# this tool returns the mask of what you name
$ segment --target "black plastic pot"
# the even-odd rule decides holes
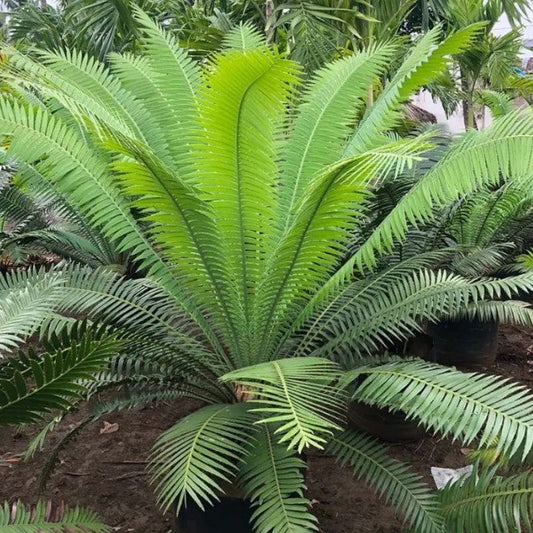
[[[461,320],[445,321],[429,326],[429,332],[433,340],[433,352],[434,360],[441,364],[467,370],[477,370],[489,367],[494,364],[496,357],[499,325],[497,321],[482,321],[475,319],[463,319]]]
[[[252,513],[249,500],[231,497],[223,497],[220,502],[216,503],[213,507],[206,507],[204,512],[196,505],[191,503],[185,508],[175,517],[173,531],[175,533],[252,533],[251,522]]]
[[[370,406],[360,402],[350,402],[347,416],[349,428],[362,430],[371,435],[387,442],[404,442],[420,440],[427,434],[423,426],[419,426],[415,420],[407,420],[405,414],[399,411],[393,412],[389,409]]]

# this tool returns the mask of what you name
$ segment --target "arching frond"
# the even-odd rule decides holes
[[[284,215],[286,228],[293,218],[296,205],[313,178],[322,171],[324,167],[332,164],[342,157],[342,143],[347,137],[355,117],[363,104],[368,85],[383,72],[395,51],[395,47],[391,45],[382,45],[372,49],[358,53],[330,64],[317,72],[308,87],[298,108],[294,129],[285,149],[285,160],[283,164],[281,209]]]
[[[439,502],[436,494],[422,481],[421,477],[411,471],[408,466],[388,456],[386,449],[374,439],[352,430],[346,430],[342,433],[334,436],[328,446],[327,451],[335,455],[340,463],[352,469],[358,478],[363,478],[367,484],[375,490],[388,503],[392,505],[403,515],[414,531],[421,533],[444,532],[444,521],[439,508]]]
[[[13,367],[11,371],[5,372],[0,381],[0,424],[30,423],[40,420],[53,409],[68,409],[72,401],[80,397],[85,389],[81,381],[93,379],[95,373],[103,369],[110,359],[118,350],[119,341],[103,332],[86,332],[82,325],[77,332],[71,332],[71,339],[62,342],[56,340],[46,344],[47,352],[38,356],[31,351],[26,355],[19,356],[17,367]]]
[[[178,511],[192,501],[202,509],[207,505],[211,505],[222,495],[222,485],[233,480],[238,472],[239,466],[248,453],[246,444],[252,431],[250,426],[254,418],[249,414],[247,405],[242,404],[207,406],[185,417],[164,433],[156,442],[150,468],[153,473],[159,495],[159,503],[166,509],[175,503]]]
[[[349,140],[345,148],[344,157],[349,157],[365,151],[371,147],[382,133],[390,129],[396,124],[399,117],[400,105],[421,86],[430,82],[441,73],[449,60],[451,54],[455,54],[468,47],[476,33],[481,29],[482,25],[471,25],[449,36],[440,43],[441,29],[437,26],[421,37],[377,100],[367,111],[355,132]]]
[[[25,506],[20,500],[12,504],[5,503],[0,506],[0,533],[62,533],[66,531],[84,531],[88,533],[106,533],[112,530],[101,522],[95,513],[78,507],[70,508],[61,505],[57,507],[48,502],[38,502],[36,506]]]
[[[531,510],[533,506],[533,476],[531,472],[505,477],[498,476],[493,469],[473,474],[439,491],[442,511],[446,519],[447,527],[457,533],[469,533],[474,530],[480,533],[506,533],[512,531],[532,531],[531,516]]]
[[[467,444],[479,438],[479,446],[496,443],[496,450],[507,456],[512,456],[520,449],[524,458],[533,447],[533,413],[531,409],[532,395],[526,387],[508,383],[505,379],[494,376],[462,372],[435,364],[415,360],[361,368],[347,372],[344,381],[346,385],[361,376],[366,378],[356,387],[353,398],[372,405],[387,406],[405,411],[409,417],[418,419],[425,425],[444,435],[449,435]]]
[[[326,359],[316,358],[295,358],[279,360],[243,368],[222,376],[223,381],[232,382],[240,386],[248,403],[258,405],[250,408],[250,412],[261,414],[258,424],[278,424],[273,434],[278,436],[278,442],[301,453],[307,447],[322,448],[333,431],[340,429],[339,422],[342,418],[343,398],[334,384],[340,374],[337,366]]]
[[[256,433],[248,454],[239,470],[239,480],[243,485],[246,494],[251,500],[253,509],[252,522],[257,533],[294,533],[302,531],[317,531],[316,518],[311,515],[308,510],[310,503],[304,495],[305,488],[304,471],[307,465],[295,452],[278,443],[271,428],[264,426]]]

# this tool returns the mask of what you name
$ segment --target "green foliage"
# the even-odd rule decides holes
[[[114,332],[108,339],[81,340],[38,357],[29,368],[47,391],[49,376],[65,376],[55,404],[24,411],[36,417],[51,407],[75,408],[81,394],[89,396],[107,388],[125,386],[131,394],[96,409],[83,424],[110,410],[170,396],[199,398],[207,404],[166,431],[155,446],[151,468],[162,506],[211,505],[232,486],[242,487],[254,506],[254,529],[263,533],[317,529],[305,498],[301,452],[329,446],[405,514],[407,522],[420,531],[444,531],[444,518],[423,484],[358,434],[340,434],[346,397],[339,383],[366,376],[351,394],[368,403],[402,409],[428,427],[470,443],[476,438],[509,454],[532,446],[531,398],[522,389],[488,376],[471,376],[425,363],[384,358],[368,362],[360,354],[379,352],[392,340],[403,340],[425,320],[437,320],[454,312],[492,314],[527,323],[532,311],[501,299],[532,288],[530,272],[500,280],[482,277],[474,281],[432,267],[450,256],[450,250],[408,255],[398,246],[417,225],[433,219],[439,209],[485,186],[496,187],[504,181],[519,189],[527,183],[533,150],[533,115],[528,111],[502,117],[489,129],[459,137],[447,150],[438,131],[431,130],[401,139],[394,133],[403,104],[412,91],[437,78],[451,55],[468,48],[480,26],[464,29],[441,42],[438,28],[419,40],[372,107],[366,109],[367,87],[383,74],[398,50],[395,44],[376,45],[324,67],[300,92],[301,69],[281,52],[267,48],[248,26],[233,31],[221,53],[198,64],[181,49],[177,40],[139,11],[135,13],[141,56],[112,54],[108,67],[85,54],[71,51],[38,52],[39,62],[9,48],[3,70],[12,94],[0,97],[0,135],[16,167],[37,173],[107,242],[136,266],[137,279],[120,275],[107,268],[62,264],[47,274],[14,276],[1,283],[0,299],[26,291],[35,300],[48,289],[42,313],[32,309],[31,321],[8,323],[13,345],[39,328],[43,338],[71,329],[80,315]],[[383,184],[393,184],[409,173],[411,182],[397,204],[381,213],[376,228],[369,210]],[[29,391],[16,381],[16,400],[25,401]],[[35,450],[55,425],[54,420],[33,443]],[[5,367],[14,376],[26,358]],[[30,300],[24,306],[13,314],[28,316]]]
[[[531,510],[533,503],[533,485],[531,472],[505,477],[498,476],[494,470],[491,470],[472,475],[451,486],[449,485],[440,492],[440,499],[447,526],[451,530],[458,533],[466,533],[474,529],[482,533],[518,531],[532,531]]]
[[[421,533],[443,531],[443,519],[439,512],[439,502],[429,486],[424,483],[419,476],[413,473],[408,466],[389,457],[385,448],[368,436],[350,430],[346,430],[331,440],[328,450],[337,457],[340,463],[352,469],[358,478],[363,478],[381,496],[388,502],[402,511],[407,520],[411,523],[414,530]]]
[[[87,390],[84,381],[93,379],[96,372],[103,369],[111,357],[118,349],[118,342],[103,331],[87,332],[84,323],[70,331],[68,336],[62,340],[54,338],[46,344],[47,351],[39,357],[32,351],[19,357],[16,365],[10,365],[9,359],[6,365],[0,367],[2,372],[0,384],[0,425],[30,423],[42,420],[46,414],[55,409],[68,409],[74,399],[78,399]]]
[[[100,522],[94,513],[77,507],[53,509],[51,505],[41,501],[34,508],[26,507],[19,501],[11,505],[4,503],[0,508],[0,533],[62,533],[68,530],[74,533],[106,533],[112,530]],[[55,518],[59,515],[59,519]]]

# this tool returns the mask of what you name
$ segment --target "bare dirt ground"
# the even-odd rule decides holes
[[[42,497],[93,508],[118,533],[167,533],[170,529],[168,517],[162,516],[157,507],[145,470],[147,454],[158,435],[197,406],[185,400],[157,406],[109,415],[107,428],[116,431],[100,433],[105,426],[104,422],[85,427],[77,439],[60,454],[60,461]],[[307,478],[309,496],[313,503],[313,511],[319,519],[322,533],[401,533],[402,519],[381,502],[364,483],[356,480],[348,470],[338,467],[332,458],[318,455],[310,457]],[[38,497],[38,481],[47,453],[62,434],[84,414],[76,413],[51,437],[44,450],[27,463],[19,459],[35,429],[2,429],[0,435],[0,501],[20,499],[33,503]],[[501,328],[498,359],[493,371],[533,387],[533,329],[510,327]],[[390,445],[391,454],[398,459],[409,462],[431,484],[430,466],[455,467],[464,466],[467,462],[458,444],[430,436],[415,443]]]

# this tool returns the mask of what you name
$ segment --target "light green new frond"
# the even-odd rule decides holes
[[[411,167],[420,159],[420,154],[428,148],[427,139],[423,136],[410,139],[394,141],[353,158],[341,161],[325,169],[313,182],[306,194],[299,200],[293,222],[284,234],[269,260],[264,283],[260,288],[256,330],[264,330],[260,354],[270,354],[279,342],[280,334],[313,293],[317,293],[303,313],[309,312],[320,299],[323,286],[346,253],[346,247],[357,224],[365,213],[370,182],[379,183],[386,175],[396,175]]]
[[[356,386],[353,398],[371,405],[386,406],[405,411],[409,418],[416,418],[429,428],[467,444],[479,437],[479,447],[496,444],[497,451],[512,457],[519,449],[525,458],[533,447],[533,413],[531,409],[532,395],[527,387],[508,383],[506,379],[494,376],[462,372],[435,364],[417,360],[392,363],[374,367],[363,367],[347,372],[344,380],[347,385],[359,377],[365,376],[364,380]]]
[[[149,233],[156,246],[160,248],[162,255],[170,259],[179,272],[181,286],[195,297],[209,313],[217,313],[218,320],[222,325],[227,319],[227,313],[221,312],[225,304],[225,288],[219,278],[217,266],[223,264],[224,258],[218,249],[215,239],[216,232],[215,225],[210,216],[209,206],[198,197],[198,192],[195,187],[183,181],[175,171],[164,164],[148,146],[115,132],[109,132],[110,139],[105,143],[108,148],[127,157],[113,162],[112,167],[119,177],[123,189],[132,199],[131,204],[142,211],[144,215],[143,220],[150,223]],[[230,344],[235,341],[231,337],[230,326],[226,323],[226,336]]]
[[[531,512],[533,508],[533,475],[530,471],[522,474],[503,477],[497,476],[493,470],[472,474],[465,479],[448,486],[439,492],[442,512],[445,517],[448,530],[457,533],[506,533],[513,531],[532,531]]]
[[[293,211],[295,206],[315,175],[342,157],[342,144],[348,136],[353,122],[364,101],[368,87],[385,69],[395,52],[394,45],[386,44],[353,55],[330,64],[317,72],[304,95],[303,102],[299,105],[293,131],[285,148],[285,159],[282,171],[282,190],[281,209],[285,227],[289,225],[294,215]]]
[[[207,74],[205,86],[200,95],[201,121],[201,137],[194,153],[197,182],[203,196],[210,204],[211,215],[216,224],[219,252],[224,258],[219,267],[224,273],[226,285],[232,289],[226,303],[230,306],[230,317],[239,333],[241,355],[250,352],[249,344],[252,333],[249,323],[254,293],[263,273],[263,265],[271,243],[277,199],[277,144],[276,137],[283,123],[285,108],[296,79],[296,65],[265,48],[245,52],[229,51],[219,56]]]
[[[241,463],[248,454],[247,445],[251,433],[256,431],[250,427],[254,419],[249,413],[246,404],[236,404],[207,406],[183,418],[161,436],[156,443],[152,457],[150,469],[153,473],[160,504],[165,510],[175,503],[178,511],[187,505],[189,501],[196,503],[202,510],[207,505],[212,505],[223,493],[221,487],[235,478]]]
[[[527,253],[522,255],[518,259],[520,265],[527,270],[533,271],[533,250],[532,250]]]
[[[245,51],[259,48],[266,45],[265,38],[250,22],[241,22],[227,33],[224,36],[222,44],[224,49],[231,49]]]
[[[247,402],[258,405],[249,410],[262,416],[257,424],[277,424],[274,432],[280,444],[284,444],[290,449],[297,448],[300,453],[307,447],[323,448],[327,438],[335,430],[340,429],[338,422],[342,417],[343,397],[333,385],[334,381],[339,377],[339,368],[327,359],[313,358],[295,358],[273,361],[239,369],[221,377],[223,381],[237,383],[250,398]]]
[[[367,111],[355,132],[347,144],[344,151],[344,157],[349,157],[369,149],[380,135],[394,126],[400,116],[399,111],[401,105],[421,86],[430,82],[443,71],[452,54],[456,54],[468,46],[473,38],[482,26],[472,25],[449,36],[441,42],[441,28],[437,26],[424,35],[416,44],[411,52],[376,101]]]
[[[59,509],[53,507],[50,503],[39,501],[35,507],[24,506],[20,500],[12,504],[5,503],[0,506],[0,533],[63,533],[67,531],[74,533],[106,533],[112,530],[101,522],[94,512],[77,507],[65,509],[62,505]]]
[[[249,453],[239,471],[238,481],[242,483],[247,495],[252,501],[253,512],[252,519],[255,533],[303,533],[317,530],[316,519],[308,511],[310,503],[308,499],[304,497],[305,486],[304,473],[306,463],[292,451],[277,442],[269,427],[263,427],[255,434]]]
[[[389,504],[394,506],[417,533],[431,533],[444,532],[444,521],[440,512],[438,498],[426,483],[405,464],[393,459],[387,455],[387,450],[379,443],[366,435],[350,430],[346,430],[332,438],[327,451],[336,456],[341,465],[350,467],[358,478],[363,478],[367,484],[375,490]]]
[[[13,367],[12,372],[4,372],[0,382],[0,424],[11,424],[30,423],[42,420],[43,416],[54,409],[68,409],[72,402],[80,397],[86,389],[82,384],[82,380],[92,380],[97,372],[103,370],[112,356],[118,351],[120,343],[114,338],[102,332],[86,332],[83,324],[74,335],[66,342],[55,341],[46,345],[47,352],[38,356],[31,352],[27,355],[21,355],[19,359],[20,367]]]
[[[189,57],[187,51],[181,48],[177,40],[170,33],[165,31],[146,14],[134,6],[135,17],[140,25],[142,33],[141,43],[150,66],[151,80],[156,89],[157,99],[161,97],[168,102],[170,115],[165,122],[165,126],[169,129],[164,134],[168,139],[168,148],[176,168],[181,171],[186,170],[190,160],[189,156],[191,137],[197,118],[197,108],[196,95],[200,82],[201,72],[198,64]]]

